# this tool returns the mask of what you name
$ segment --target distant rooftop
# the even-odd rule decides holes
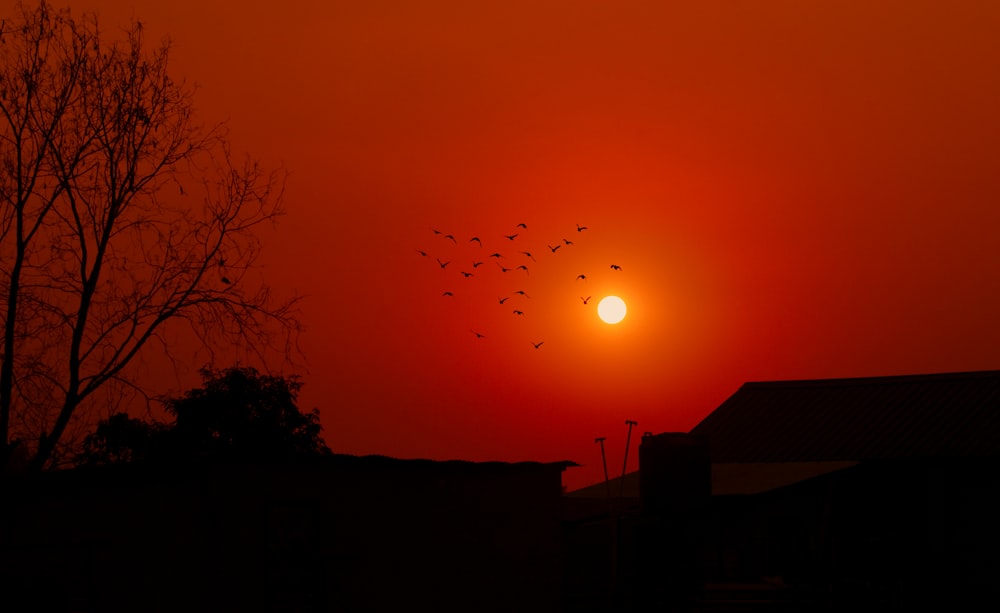
[[[761,493],[857,465],[855,461],[833,461],[831,462],[716,463],[711,465],[711,491],[713,495],[741,495]],[[601,482],[569,492],[565,496],[575,499],[604,499],[609,495],[614,498],[637,499],[639,495],[639,471],[626,473],[624,480],[619,476],[611,479],[610,484]]]
[[[712,463],[753,462],[828,462],[927,457],[1000,457],[1000,371],[971,372],[862,378],[764,382],[748,382],[690,431],[708,437]]]

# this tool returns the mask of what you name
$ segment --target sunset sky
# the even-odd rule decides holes
[[[168,35],[174,43],[173,73],[198,84],[196,104],[205,122],[228,120],[235,145],[289,171],[285,218],[265,237],[265,276],[281,297],[302,294],[303,362],[286,370],[303,374],[302,407],[320,409],[329,446],[338,452],[438,459],[576,461],[563,480],[572,489],[603,477],[597,436],[606,436],[610,472],[620,473],[628,419],[636,421],[628,467],[634,469],[641,432],[687,431],[746,381],[1000,369],[1000,4],[956,1],[653,1],[543,0],[189,1],[71,1],[74,13],[97,8],[108,32],[137,15],[153,41]],[[630,311],[615,327],[597,319],[596,302],[608,293],[623,297]]]

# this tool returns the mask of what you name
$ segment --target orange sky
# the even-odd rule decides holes
[[[620,472],[628,418],[640,422],[634,434],[689,429],[746,381],[993,369],[1000,367],[1000,45],[1000,5],[980,2],[759,1],[609,2],[594,0],[239,2],[72,1],[75,11],[99,6],[106,29],[124,22],[134,10],[155,38],[168,33],[175,43],[174,73],[199,83],[198,106],[206,121],[228,118],[236,145],[290,169],[286,217],[266,240],[266,275],[280,294],[303,293],[304,408],[320,407],[329,444],[336,452],[444,459],[578,461],[563,481],[573,488],[602,476],[595,436],[606,436],[611,473]],[[631,312],[617,328],[596,320],[596,299],[610,291],[625,297]],[[492,258],[466,280],[478,247],[473,236],[523,270],[502,273]],[[518,289],[528,291],[520,317],[496,300]],[[433,234],[432,227],[456,235],[458,245]],[[553,254],[547,248],[566,238],[574,242]]]

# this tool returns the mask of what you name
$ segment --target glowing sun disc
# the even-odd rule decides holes
[[[600,301],[597,308],[600,319],[606,323],[611,324],[616,324],[624,319],[627,310],[625,302],[620,298],[616,296],[607,296]]]

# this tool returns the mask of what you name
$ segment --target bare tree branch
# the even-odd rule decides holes
[[[179,322],[192,327],[208,346],[241,345],[262,357],[278,350],[287,356],[299,330],[296,314],[297,299],[279,302],[251,275],[261,251],[256,229],[279,218],[286,173],[264,169],[250,157],[239,161],[230,148],[224,126],[198,124],[194,112],[192,87],[169,76],[170,41],[149,48],[140,23],[134,20],[121,39],[105,40],[93,13],[78,19],[43,2],[33,7],[20,6],[16,20],[4,21],[0,47],[0,289],[6,300],[2,308],[3,340],[0,361],[0,462],[17,443],[31,446],[30,468],[39,469],[52,462],[71,423],[101,389],[139,389],[128,368],[152,345],[166,347]]]

